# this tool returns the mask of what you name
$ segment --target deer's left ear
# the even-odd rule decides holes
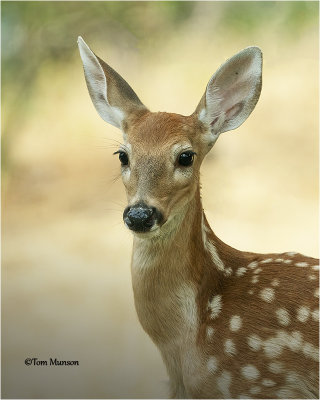
[[[237,128],[245,121],[253,110],[260,96],[262,81],[262,55],[261,50],[257,47],[248,47],[235,55],[225,62],[210,79],[205,92],[195,112],[200,121],[207,125],[213,144],[220,133]]]

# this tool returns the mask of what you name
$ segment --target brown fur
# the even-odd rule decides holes
[[[224,244],[210,231],[210,237],[226,267],[230,267],[233,272],[229,278],[218,272],[214,264],[205,251],[201,239],[201,231],[199,213],[197,218],[192,221],[190,214],[182,223],[180,229],[170,243],[152,246],[154,252],[161,252],[161,262],[155,266],[150,261],[150,268],[143,276],[132,270],[136,309],[143,327],[161,350],[164,342],[172,340],[178,336],[181,329],[186,329],[179,314],[179,306],[172,296],[179,285],[183,282],[196,288],[199,323],[197,331],[196,345],[203,358],[202,369],[211,355],[215,356],[219,361],[219,366],[214,376],[218,377],[224,370],[230,371],[232,375],[232,383],[230,387],[231,398],[236,398],[242,394],[250,395],[249,389],[256,385],[261,387],[261,392],[254,395],[253,398],[276,398],[276,393],[283,388],[290,388],[282,393],[284,398],[318,398],[318,363],[305,355],[301,350],[293,351],[285,347],[279,357],[270,358],[262,351],[251,351],[247,341],[249,335],[256,334],[264,341],[271,338],[279,331],[290,333],[300,331],[305,342],[318,346],[318,324],[310,316],[307,323],[298,322],[296,317],[298,307],[302,305],[308,306],[312,310],[317,310],[318,302],[313,293],[318,286],[318,280],[308,281],[307,274],[319,275],[310,267],[318,264],[318,260],[297,254],[293,257],[283,254],[257,254],[238,251]],[[189,385],[188,377],[183,377],[184,396],[196,398],[221,398],[223,394],[217,388],[215,378],[204,375],[197,385]],[[251,269],[241,277],[235,276],[237,270],[255,261],[259,262],[269,258],[293,259],[293,263],[305,261],[311,266],[302,268],[277,262],[262,264],[263,269],[259,274],[260,282],[252,285],[251,279],[255,275]],[[207,309],[208,301],[218,294],[222,295],[222,311],[218,317],[212,320]],[[258,297],[258,292],[265,287],[272,287],[271,280],[279,278],[279,286],[275,287],[275,300],[269,304]],[[240,368],[249,364],[256,366],[261,376],[254,382],[243,379]],[[283,306],[289,313],[291,322],[288,327],[281,326],[276,317],[275,310]],[[239,332],[230,332],[229,322],[232,315],[241,315],[242,326]],[[224,343],[226,339],[232,339],[235,345],[237,354],[230,357],[224,353]],[[284,373],[278,374],[270,371],[267,366],[274,361],[280,361],[284,367]],[[298,386],[293,388],[286,381],[288,373],[299,377]],[[179,270],[179,263],[174,263],[178,270],[172,269],[172,258],[183,258],[183,270]],[[208,326],[214,327],[215,331],[212,340],[208,341],[206,334]],[[273,387],[264,387],[261,383],[263,379],[270,379],[276,383]],[[201,213],[201,202],[198,191],[193,202]],[[172,381],[172,398],[180,395],[175,387],[176,382]],[[167,364],[169,374],[173,364],[164,357]],[[168,299],[166,308],[162,305],[161,299]],[[248,294],[249,288],[254,288],[253,295]],[[171,371],[171,377],[176,376]]]
[[[107,79],[107,98],[111,106],[99,103],[97,109],[107,121],[109,112],[123,130],[129,165],[121,167],[129,205],[142,201],[163,213],[163,223],[153,231],[135,234],[132,257],[132,277],[135,305],[140,322],[160,351],[168,371],[172,398],[318,398],[318,297],[315,292],[318,288],[318,260],[298,254],[259,254],[238,251],[219,240],[209,226],[202,209],[199,178],[201,162],[221,132],[236,128],[250,115],[260,95],[262,58],[260,49],[251,47],[240,52],[225,63],[212,78],[195,112],[190,116],[167,113],[151,113],[145,108],[131,88],[113,69],[98,58]],[[87,82],[93,79],[90,91],[97,86],[93,78],[96,64],[91,62],[93,53],[79,40],[88,72]],[[193,165],[185,169],[178,164],[179,150],[187,147],[196,153]],[[93,100],[99,102],[105,86],[101,86]]]
[[[277,392],[288,398],[316,398],[318,391],[318,363],[308,357],[301,351],[292,351],[285,346],[278,358],[268,358],[263,351],[250,351],[247,341],[249,335],[256,334],[264,341],[273,337],[279,331],[290,333],[300,331],[305,343],[318,344],[318,325],[310,316],[307,323],[301,323],[296,319],[297,310],[300,305],[308,306],[313,312],[319,305],[312,292],[318,287],[318,280],[308,281],[307,274],[319,275],[310,267],[317,264],[318,260],[300,255],[290,257],[285,254],[257,254],[238,251],[225,244],[215,236],[206,222],[209,240],[215,245],[218,254],[226,268],[231,268],[232,276],[226,276],[218,270],[203,246],[201,232],[201,221],[202,209],[200,196],[199,175],[196,171],[193,186],[188,187],[189,194],[183,193],[182,197],[189,200],[187,213],[175,235],[168,240],[150,239],[148,252],[161,255],[158,263],[150,262],[147,269],[142,273],[132,269],[133,286],[137,311],[141,324],[160,349],[171,377],[172,397],[220,398],[224,395],[217,388],[216,381],[204,372],[206,362],[212,354],[219,360],[219,367],[215,373],[217,377],[225,370],[232,373],[232,381],[229,391],[233,399],[242,394],[250,395],[249,389],[256,385],[261,388],[260,393],[255,394],[254,398],[275,398]],[[164,113],[147,113],[128,130],[128,140],[141,156],[140,169],[132,185],[135,191],[143,169],[146,176],[154,169],[158,170],[157,184],[148,192],[149,200],[165,211],[166,219],[171,212],[169,205],[165,200],[177,198],[177,187],[172,184],[165,167],[160,167],[160,160],[164,160],[171,145],[183,138],[190,140],[200,156],[198,160],[200,165],[205,150],[201,144],[195,142],[202,130],[195,135],[196,125],[191,118]],[[164,351],[165,344],[180,336],[182,330],[187,329],[175,297],[176,289],[183,284],[195,288],[199,321],[195,344],[202,357],[197,385],[189,384],[187,375],[183,376],[183,359],[172,361]],[[291,265],[279,262],[260,264],[263,269],[259,274],[260,283],[250,283],[255,271],[250,269],[243,276],[237,277],[236,271],[254,261],[258,262],[269,258],[275,260],[279,258],[292,259]],[[299,376],[297,387],[287,383],[286,373],[276,374],[267,369],[272,361],[281,361],[288,374]],[[271,281],[277,277],[281,283],[275,289],[275,300],[269,303],[258,297],[258,291],[265,287],[271,287]],[[210,319],[207,304],[218,293],[222,296],[222,312],[215,320]],[[256,366],[261,376],[255,383],[244,379],[240,369],[247,364]],[[288,327],[279,325],[275,312],[279,308],[285,308],[289,313],[291,322]],[[243,322],[240,332],[230,332],[229,321],[233,315],[240,315]],[[227,356],[224,352],[224,341],[229,338],[233,341],[238,353],[234,356]],[[205,337],[209,325],[216,330],[211,342]],[[272,388],[261,385],[263,379],[271,379],[275,384]],[[303,268],[292,266],[297,262],[306,262],[311,266]],[[133,255],[139,245],[139,240],[134,239]],[[181,350],[172,350],[172,354],[181,354]],[[254,291],[252,295],[247,294],[251,287]],[[147,158],[151,164],[144,164]]]

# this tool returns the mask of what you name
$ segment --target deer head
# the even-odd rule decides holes
[[[171,113],[149,111],[142,103],[133,90],[121,76],[91,51],[80,36],[78,42],[84,68],[85,78],[92,101],[100,116],[107,122],[117,127],[122,131],[124,142],[117,152],[121,164],[122,178],[126,189],[128,204],[123,215],[126,226],[136,234],[145,237],[159,235],[171,229],[173,221],[182,216],[199,187],[199,170],[204,157],[213,146],[221,133],[238,128],[248,117],[257,103],[261,89],[262,53],[258,47],[248,47],[227,60],[210,79],[203,96],[193,114],[187,116]]]

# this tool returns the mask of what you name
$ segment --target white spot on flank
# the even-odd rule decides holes
[[[290,264],[293,262],[291,261],[293,260],[287,259],[283,261],[285,264]]]
[[[260,267],[256,269],[253,271],[253,274],[257,274],[261,272],[263,269]]]
[[[253,365],[250,364],[246,366],[241,368],[241,372],[244,377],[249,380],[256,380],[260,375],[260,373],[257,368]]]
[[[309,307],[304,306],[300,306],[297,312],[297,317],[298,321],[303,322],[303,323],[307,321],[309,317],[310,311]]]
[[[275,358],[281,355],[284,345],[282,338],[277,335],[277,336],[267,339],[263,344],[264,351],[267,357],[271,358]]]
[[[315,275],[311,275],[307,277],[309,278],[307,279],[312,280],[316,280],[316,276]]]
[[[308,265],[308,263],[306,262],[298,262],[294,264],[295,266],[300,267],[307,267]]]
[[[299,331],[295,331],[291,333],[291,335],[289,334],[284,337],[284,340],[288,343],[287,345],[291,350],[296,352],[297,351],[301,349],[302,343],[302,335]]]
[[[248,294],[252,295],[253,294],[253,290],[250,290],[249,289]]]
[[[224,370],[217,380],[217,385],[223,396],[223,398],[229,399],[232,397],[230,392],[230,388],[232,377],[231,373],[228,371]]]
[[[248,266],[249,269],[253,269],[257,267],[258,264],[255,260],[254,262],[251,262]]]
[[[222,306],[221,297],[223,296],[219,295],[215,295],[211,301],[209,301],[208,306],[209,311],[211,311],[210,318],[215,318],[220,314]]]
[[[300,381],[299,375],[294,372],[289,371],[286,376],[286,380],[288,383],[292,383],[295,384],[295,383]]]
[[[287,399],[296,398],[296,397],[295,393],[291,390],[285,387],[281,388],[276,392],[276,394],[277,398],[283,399]]]
[[[312,319],[317,322],[319,321],[319,310],[317,309],[313,311],[312,312]]]
[[[275,386],[276,383],[273,380],[269,379],[263,379],[262,381],[262,385],[267,386],[265,387],[270,387]]]
[[[262,290],[261,290],[260,294],[260,298],[269,303],[273,301],[274,299],[275,294],[274,289],[270,288],[266,288]]]
[[[281,258],[277,258],[276,260],[275,258],[275,262],[280,262],[280,263],[284,261],[285,260]]]
[[[259,351],[260,350],[262,345],[262,341],[258,335],[254,334],[250,335],[247,340],[248,344],[251,350],[255,351]]]
[[[317,288],[314,293],[314,296],[318,298],[319,298],[319,288]]]
[[[232,317],[231,316],[230,323],[230,330],[234,332],[238,331],[241,327],[242,325],[242,321],[240,317],[241,316],[236,315]]]
[[[239,277],[244,275],[247,270],[245,267],[242,267],[238,268],[238,269],[236,273],[236,277],[237,276]]]
[[[259,277],[257,276],[253,276],[251,280],[251,282],[255,284],[256,283],[259,281]]]
[[[258,386],[252,386],[249,391],[251,394],[257,394],[261,392],[261,388]]]
[[[280,374],[283,370],[284,368],[281,362],[277,361],[273,361],[275,362],[271,362],[268,366],[269,371],[276,374]]]
[[[290,316],[287,310],[283,308],[281,308],[277,310],[276,313],[278,320],[279,324],[285,326],[287,326],[290,322]]]
[[[236,353],[236,348],[234,343],[231,339],[227,339],[224,344],[224,351],[229,355],[235,355]]]
[[[278,286],[279,286],[280,283],[278,278],[276,278],[272,280],[271,285],[275,287]]]
[[[319,265],[314,265],[316,266],[312,266],[312,269],[316,271],[319,271],[320,268]]]
[[[271,337],[263,342],[263,348],[265,353],[267,357],[271,358],[275,358],[280,356],[285,347],[287,347],[291,350],[296,352],[301,349],[302,343],[302,336],[300,332],[296,331],[292,332],[291,334],[286,332],[283,330],[279,330],[275,336]]]
[[[319,350],[317,347],[310,343],[305,343],[302,350],[305,356],[317,362],[319,361]]]
[[[207,368],[210,373],[215,373],[218,368],[218,362],[216,357],[212,356],[213,357],[210,357],[207,363]]]
[[[271,258],[267,258],[269,259],[265,259],[261,261],[260,260],[260,264],[263,264],[272,262],[274,260]]]
[[[214,327],[213,329],[210,325],[209,327],[208,325],[206,334],[208,339],[211,339],[214,333]]]
[[[299,253],[293,252],[286,252],[288,253],[284,253],[289,256],[294,256],[298,254]]]

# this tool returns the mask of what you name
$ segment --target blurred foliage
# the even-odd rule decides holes
[[[192,16],[197,8],[201,7],[201,2],[178,1],[134,2],[119,1],[103,2],[9,2],[2,1],[2,50],[3,84],[5,90],[7,85],[18,81],[31,83],[40,64],[49,59],[57,61],[70,56],[76,51],[75,40],[80,33],[87,38],[99,36],[110,38],[117,38],[121,47],[121,42],[118,38],[125,34],[139,41],[139,47],[147,46],[151,36],[156,40],[165,39],[171,36],[177,28]],[[219,24],[223,26],[227,25],[229,30],[238,33],[240,29],[242,34],[259,28],[279,14],[283,15],[283,30],[296,35],[306,26],[318,20],[318,2],[302,1],[282,2],[253,2],[211,2],[213,15],[217,6],[222,7]]]
[[[318,22],[318,2],[308,1],[291,1],[287,2],[271,1],[245,1],[237,4],[233,2],[227,2],[224,12],[221,19],[221,23],[226,24],[234,31],[243,34],[253,31],[259,28],[263,25],[270,23],[276,18],[281,16],[281,34],[287,34],[294,39],[300,34],[302,30],[311,24]]]
[[[210,28],[213,32],[222,27],[230,35],[250,35],[281,15],[280,34],[288,33],[293,39],[304,28],[318,22],[318,2],[302,1],[280,2],[216,2],[172,1],[128,2],[124,1],[88,2],[26,2],[2,1],[2,33],[1,37],[2,51],[2,98],[5,116],[5,122],[3,128],[3,163],[6,159],[9,132],[14,130],[18,113],[20,123],[27,114],[38,71],[45,62],[67,61],[77,52],[76,39],[78,35],[84,36],[87,41],[92,43],[93,39],[108,42],[116,40],[120,51],[129,47],[156,51],[157,47],[174,36],[176,31],[195,16],[201,16],[201,8],[205,5],[207,14],[219,17]]]
[[[15,81],[18,73],[21,79],[33,79],[35,66],[49,58],[56,61],[69,56],[76,50],[76,38],[80,33],[87,37],[100,35],[110,38],[119,37],[123,31],[135,37],[143,42],[148,39],[150,31],[153,36],[162,35],[166,28],[172,29],[190,16],[194,7],[194,2],[2,2],[2,38],[3,80],[5,84],[11,80]]]

